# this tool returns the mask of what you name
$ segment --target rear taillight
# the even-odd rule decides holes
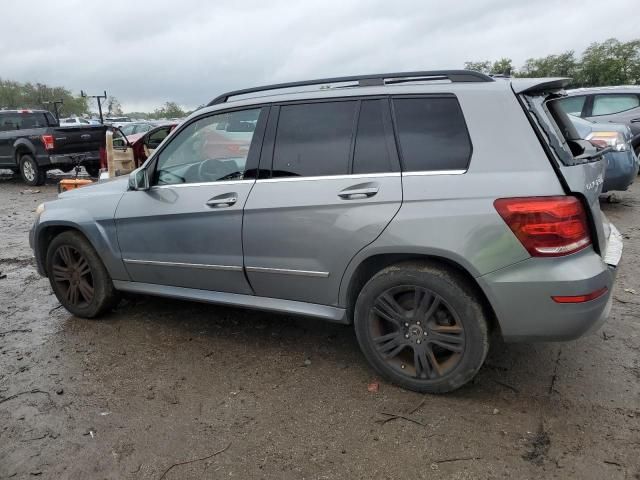
[[[41,138],[43,143],[46,150],[52,150],[54,147],[54,139],[53,135],[42,135]]]
[[[586,139],[596,146],[602,148],[611,147],[617,151],[625,151],[629,149],[629,145],[622,133],[613,131],[595,131],[587,135]]]
[[[564,196],[551,197],[502,198],[494,201],[494,206],[500,215],[522,244],[532,256],[541,257],[551,257],[567,255],[578,251],[591,244],[591,240],[586,213],[582,204],[576,197]]]

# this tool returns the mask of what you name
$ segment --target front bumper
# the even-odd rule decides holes
[[[604,180],[602,193],[614,190],[619,191],[625,191],[634,181],[638,173],[638,160],[633,150],[618,152],[610,152],[605,155],[607,161],[607,165]]]
[[[613,286],[616,274],[616,268],[622,253],[621,236],[612,224],[607,249],[603,258],[590,248],[565,257],[551,258],[531,258],[478,278],[479,283],[489,299],[496,314],[503,338],[507,341],[561,341],[574,339],[598,329],[607,320],[611,307]],[[593,300],[581,303],[556,303],[551,296],[578,296],[597,291],[607,287],[607,293]]]

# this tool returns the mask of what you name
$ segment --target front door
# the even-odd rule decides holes
[[[241,235],[243,207],[256,180],[247,178],[246,174],[253,162],[257,163],[266,109],[254,108],[199,117],[184,125],[154,156],[148,166],[152,186],[146,191],[129,191],[123,196],[116,213],[118,241],[126,267],[132,281],[217,291],[250,294],[251,290],[244,275]]]
[[[258,180],[246,204],[243,236],[246,272],[256,295],[330,305],[336,305],[342,276],[350,260],[363,248],[377,238],[399,209],[402,201],[402,190],[399,164],[394,143],[387,99],[348,100],[286,105],[273,108],[267,129],[260,168],[271,169],[271,178]]]

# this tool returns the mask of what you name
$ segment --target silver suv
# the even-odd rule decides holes
[[[471,71],[432,71],[345,77],[268,86],[226,93],[195,113],[173,131],[141,168],[126,177],[61,194],[58,200],[41,205],[30,238],[40,273],[47,275],[60,302],[74,315],[94,318],[111,308],[123,291],[297,314],[353,325],[364,354],[378,374],[406,388],[424,392],[448,392],[468,382],[484,363],[492,331],[509,341],[570,340],[600,326],[609,312],[616,266],[623,251],[619,233],[602,215],[598,201],[604,170],[601,150],[581,139],[557,102],[568,79],[496,79]]]

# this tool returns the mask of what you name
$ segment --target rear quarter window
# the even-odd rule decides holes
[[[602,95],[596,95],[593,102],[592,115],[597,116],[613,114],[618,113],[635,108],[640,106],[640,96],[633,94],[604,94]]]
[[[411,172],[424,171],[459,170],[467,170],[472,152],[472,147],[463,114],[457,99],[453,97],[413,98],[393,98],[393,105],[396,127],[402,162],[403,171]]]

